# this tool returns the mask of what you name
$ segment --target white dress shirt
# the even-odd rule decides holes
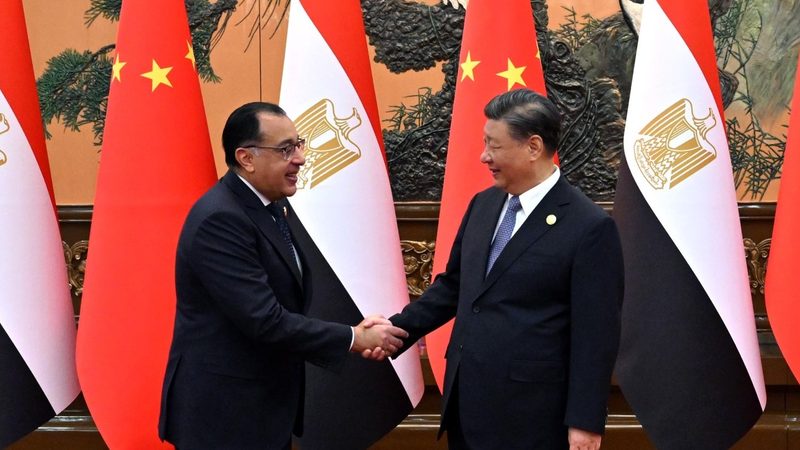
[[[556,166],[555,170],[550,176],[540,183],[527,191],[519,195],[521,207],[519,211],[516,212],[515,223],[512,233],[512,237],[522,225],[530,214],[538,205],[544,197],[554,186],[557,182],[560,176],[560,169]],[[496,235],[503,217],[508,207],[508,203],[513,194],[508,194],[504,205],[500,212],[494,232],[492,240],[493,242]]]

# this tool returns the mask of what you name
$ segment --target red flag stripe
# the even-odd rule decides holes
[[[724,118],[724,110],[721,97],[721,88],[719,79],[711,21],[707,2],[698,2],[694,0],[659,0],[660,5],[696,59],[715,98],[720,115]]]
[[[800,290],[800,280],[795,273],[800,262],[800,239],[795,231],[800,223],[800,62],[795,80],[790,121],[783,162],[780,189],[772,237],[772,241],[765,289],[767,310],[771,327],[785,359],[796,379],[800,379],[800,329],[795,325],[800,314],[800,306],[797,302],[797,294]]]
[[[33,151],[50,194],[55,209],[55,202],[50,168],[37,96],[28,94],[36,91],[35,78],[29,48],[29,41],[25,23],[23,6],[21,1],[15,0],[3,2],[3,12],[0,16],[0,30],[3,30],[5,42],[13,42],[18,44],[5,46],[0,53],[0,67],[5,68],[13,67],[13,70],[5,70],[0,80],[0,89],[15,112]]]
[[[359,2],[355,1],[326,2],[310,1],[303,1],[303,7],[338,60],[354,87],[367,113],[376,137],[382,150],[384,146],[371,68],[367,46],[359,42],[354,42],[354,39],[366,40],[366,34]]]

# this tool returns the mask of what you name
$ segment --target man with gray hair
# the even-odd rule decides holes
[[[605,424],[611,375],[618,348],[623,280],[622,252],[616,226],[608,214],[569,184],[553,161],[560,129],[560,116],[555,106],[544,97],[524,88],[496,96],[485,108],[484,146],[480,158],[494,177],[494,186],[476,195],[470,203],[453,244],[446,269],[422,296],[389,321],[410,333],[403,348],[455,317],[455,323],[448,348],[440,432],[447,431],[450,449],[598,450]]]

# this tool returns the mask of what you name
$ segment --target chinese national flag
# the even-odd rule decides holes
[[[123,2],[120,20],[89,245],[89,252],[78,334],[77,359],[79,377],[89,409],[106,443],[113,449],[144,449],[166,447],[157,437],[160,396],[175,315],[174,256],[180,229],[191,204],[214,183],[216,176],[184,3],[180,0],[140,0]]]
[[[484,107],[495,96],[513,89],[528,88],[546,95],[531,6],[529,0],[508,0],[500,8],[496,2],[489,0],[471,0],[467,9],[463,34],[449,142],[438,226],[433,273],[438,274],[445,268],[458,227],[469,202],[474,194],[492,185],[492,178],[488,170],[479,160],[482,149],[483,129],[485,122]],[[426,338],[429,359],[436,379],[441,390],[445,368],[444,355],[452,327],[452,320]]]
[[[800,237],[796,231],[800,221],[800,63],[794,86],[794,96],[791,108],[791,115],[783,162],[780,189],[775,217],[766,283],[766,305],[771,327],[784,357],[796,379],[800,379],[800,330],[797,326],[797,319],[800,315],[800,304],[798,304],[798,292],[800,292],[800,279],[797,275],[797,268],[800,263]]]

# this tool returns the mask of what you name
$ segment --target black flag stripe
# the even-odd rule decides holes
[[[614,211],[622,240],[625,266],[625,293],[622,317],[622,336],[616,371],[621,389],[653,443],[660,449],[728,449],[752,427],[762,413],[758,397],[744,363],[726,327],[699,281],[653,212],[634,181],[624,159],[620,167]]]
[[[0,325],[0,360],[2,364],[0,371],[0,448],[4,448],[32,431],[56,415],[44,393],[22,357],[4,329]]]

